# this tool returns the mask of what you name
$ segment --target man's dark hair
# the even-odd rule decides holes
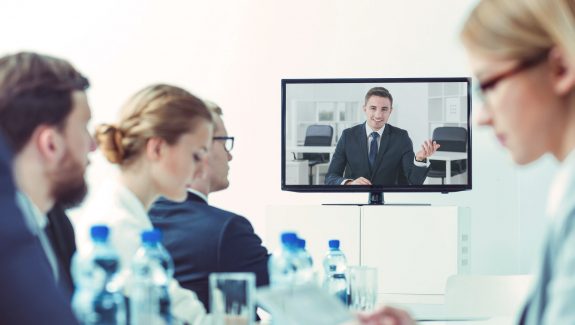
[[[365,100],[364,105],[366,105],[370,97],[375,96],[387,98],[390,100],[391,107],[393,107],[393,100],[392,96],[388,90],[386,88],[382,87],[374,87],[369,90],[365,96]]]
[[[27,52],[23,52],[0,57],[0,130],[5,136],[7,142],[16,155],[24,147],[37,127],[41,125],[55,126],[61,129],[65,128],[65,122],[73,107],[72,96],[72,91],[85,91],[89,86],[88,80],[83,76],[67,61],[50,56]]]

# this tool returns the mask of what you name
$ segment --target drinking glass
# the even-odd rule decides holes
[[[241,273],[213,273],[209,275],[210,289],[210,303],[212,316],[214,321],[213,325],[253,325],[255,312],[254,298],[255,294],[255,277],[254,273]]]
[[[377,297],[377,279],[378,275],[377,268],[362,266],[353,266],[349,268],[349,273],[350,297],[351,295],[350,304],[350,308],[355,311],[372,311],[376,305]]]

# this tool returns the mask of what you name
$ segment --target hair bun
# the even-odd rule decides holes
[[[124,158],[125,151],[122,142],[123,136],[122,131],[113,125],[107,124],[100,124],[96,129],[95,136],[94,136],[99,148],[107,159],[112,163],[120,164],[123,162]]]

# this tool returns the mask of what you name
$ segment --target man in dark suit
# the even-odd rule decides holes
[[[269,281],[267,266],[268,256],[267,249],[263,247],[261,239],[256,235],[250,222],[245,217],[208,205],[207,198],[210,193],[224,189],[229,186],[228,176],[229,162],[232,158],[230,152],[233,146],[233,137],[228,137],[226,129],[221,118],[221,108],[210,105],[215,119],[214,142],[208,156],[208,161],[203,178],[197,179],[191,184],[187,200],[179,204],[162,198],[154,204],[149,212],[153,225],[163,231],[163,243],[175,261],[175,277],[182,286],[195,292],[209,311],[209,274],[213,272],[255,272],[257,286],[267,285]]]
[[[387,89],[382,87],[376,87],[369,90],[366,95],[363,110],[366,116],[366,122],[348,129],[344,130],[338,142],[324,182],[329,185],[402,185],[423,184],[427,175],[429,163],[427,160],[440,146],[430,140],[426,140],[419,151],[414,155],[412,142],[405,130],[386,124],[393,110],[393,98]]]
[[[16,198],[23,212],[24,220],[30,231],[40,243],[53,275],[53,280],[58,284],[67,297],[71,297],[73,287],[70,272],[70,260],[75,250],[74,233],[62,207],[70,207],[80,202],[86,194],[87,188],[84,178],[84,173],[88,163],[87,154],[94,149],[94,143],[86,127],[91,115],[85,92],[90,83],[72,65],[64,60],[44,55],[23,52],[0,58],[0,131],[4,134],[6,142],[14,154],[14,176],[18,189]]]
[[[12,178],[11,161],[9,151],[4,143],[4,139],[0,135],[0,261],[1,265],[0,270],[0,324],[77,324],[68,302],[61,290],[55,284],[53,275],[40,243],[32,234],[25,223],[23,216],[15,201],[15,186]]]
[[[74,228],[65,212],[65,208],[60,204],[56,204],[47,214],[48,222],[45,231],[59,263],[60,270],[59,285],[68,293],[70,299],[75,287],[71,274],[71,264],[72,258],[76,251],[75,236]]]

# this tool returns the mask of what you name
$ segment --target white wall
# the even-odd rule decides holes
[[[310,0],[274,1],[265,0],[205,1],[82,0],[52,1],[35,1],[3,1],[0,5],[0,54],[25,49],[44,52],[68,58],[91,79],[93,86],[89,92],[95,122],[111,121],[125,99],[138,89],[152,82],[176,83],[220,104],[224,109],[229,132],[237,138],[230,178],[232,185],[229,190],[213,195],[212,203],[248,216],[258,231],[263,231],[264,206],[272,204],[319,204],[323,202],[367,201],[366,194],[301,194],[280,192],[280,78],[296,78],[466,76],[470,73],[456,35],[474,0],[345,1],[341,0]],[[554,166],[548,159],[527,168],[516,169],[488,131],[476,128],[473,133],[473,191],[448,195],[432,194],[391,194],[386,197],[389,201],[414,202],[470,206],[472,210],[472,272],[505,274],[528,271],[544,229],[542,214],[546,191]],[[103,169],[94,166],[89,176],[92,181],[104,178]]]

